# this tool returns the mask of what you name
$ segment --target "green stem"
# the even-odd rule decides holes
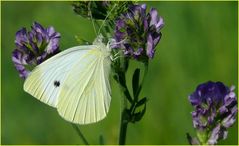
[[[119,145],[124,145],[126,140],[127,128],[128,124],[130,121],[130,116],[134,113],[135,109],[135,106],[137,101],[132,100],[132,96],[131,98],[129,91],[127,87],[126,82],[125,72],[118,72],[118,82],[120,85],[122,92],[123,90],[124,96],[124,101],[123,99],[124,104],[124,108],[121,114],[120,132],[119,137]],[[140,87],[137,92],[136,96],[138,96],[145,81],[146,76],[148,71],[148,62],[145,62],[144,65],[144,73],[142,81],[140,85]],[[129,101],[131,105],[129,111],[127,108],[127,101]]]
[[[72,123],[73,128],[75,129],[77,133],[80,137],[84,143],[85,145],[89,145],[88,141],[86,139],[83,134],[80,130],[78,126],[77,125]]]
[[[121,114],[120,132],[119,135],[119,145],[124,145],[126,140],[127,128],[127,126],[129,122],[129,117],[127,111],[127,101],[129,101],[132,105],[131,101],[132,103],[133,101],[131,97],[127,87],[126,82],[125,72],[118,72],[119,83],[122,91],[123,91],[124,95],[123,102],[124,108]]]
[[[120,132],[119,137],[119,145],[125,145],[126,137],[128,122],[128,121],[126,109],[124,109],[121,116]]]

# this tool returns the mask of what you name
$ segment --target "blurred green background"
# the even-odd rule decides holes
[[[191,114],[192,108],[187,98],[190,93],[192,93],[198,84],[209,80],[216,81],[221,81],[228,85],[237,85],[238,81],[237,76],[237,42],[238,38],[237,33],[237,2],[147,2],[149,8],[152,6],[157,8],[160,15],[164,18],[165,26],[162,31],[163,35],[161,41],[157,47],[157,52],[154,59],[150,63],[148,75],[141,96],[145,96],[149,97],[146,114],[140,122],[135,124],[128,124],[127,144],[187,144],[185,132],[188,132],[195,137],[195,132],[192,126],[192,121]],[[22,27],[27,27],[29,30],[31,25],[34,21],[41,23],[44,27],[52,25],[57,31],[61,33],[61,50],[77,45],[75,35],[78,35],[87,40],[92,41],[95,37],[91,22],[74,14],[70,3],[66,2],[2,2],[2,31],[1,38],[2,44],[1,48],[2,74],[1,123],[1,136],[2,144],[83,144],[81,140],[70,124],[62,119],[58,114],[56,110],[40,102],[23,91],[23,80],[19,78],[11,60],[11,53],[14,47],[15,32]],[[108,116],[102,121],[95,124],[84,126],[80,126],[82,131],[85,135],[91,144],[99,144],[99,135],[103,135],[106,144],[117,144],[118,140],[120,111],[120,105],[121,101],[118,87],[112,79],[112,88],[113,92],[111,106]],[[237,132],[238,127],[237,123],[229,129],[228,139],[218,144],[237,144],[238,133]],[[137,63],[132,64],[128,73],[128,77],[131,78],[132,72]]]

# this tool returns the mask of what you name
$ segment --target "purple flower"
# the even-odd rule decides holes
[[[227,129],[233,125],[236,121],[237,107],[237,101],[236,96],[234,92],[234,85],[230,88],[226,86],[221,82],[212,82],[211,81],[201,84],[197,87],[195,92],[194,92],[188,97],[195,110],[192,113],[193,121],[193,125],[197,130],[199,141],[202,143],[212,144],[216,144],[220,139],[225,139],[227,136]]]
[[[32,28],[31,26],[31,31],[27,32],[26,28],[23,28],[16,32],[15,46],[16,46],[14,51],[12,53],[12,60],[21,78],[25,79],[28,75],[31,71],[25,67],[32,67],[41,63],[48,58],[53,55],[59,52],[59,45],[60,33],[56,32],[53,27],[43,28],[39,23],[35,22],[34,22]]]
[[[129,57],[133,57],[134,59],[143,60],[148,58],[152,59],[154,56],[155,52],[155,48],[159,42],[162,35],[161,30],[164,25],[164,21],[163,20],[158,14],[157,10],[153,8],[151,8],[149,13],[146,13],[146,4],[141,4],[143,5],[133,5],[130,7],[128,12],[122,15],[116,20],[116,24],[114,38],[115,39],[117,44],[119,44],[114,47],[123,49],[125,55]]]

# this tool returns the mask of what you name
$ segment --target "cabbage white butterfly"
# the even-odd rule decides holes
[[[66,50],[50,58],[34,68],[30,75],[27,78],[24,83],[24,90],[41,101],[51,106],[56,108],[59,113],[65,120],[79,124],[90,124],[101,120],[106,117],[109,109],[111,98],[111,91],[109,81],[109,77],[111,61],[110,56],[111,50],[108,42],[107,46],[102,43],[102,36],[99,35],[94,42],[93,45],[89,45],[77,46]]]

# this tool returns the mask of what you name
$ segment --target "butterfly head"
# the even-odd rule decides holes
[[[95,45],[102,51],[111,52],[111,47],[107,44],[106,46],[104,42],[104,38],[101,34],[97,36],[93,43],[93,45]]]
[[[119,59],[119,58],[124,56],[121,56],[122,52],[121,50],[114,49],[118,51],[112,51],[112,48],[115,48],[115,46],[123,42],[116,42],[115,39],[109,39],[109,41],[108,41],[106,46],[104,42],[104,38],[105,39],[101,34],[97,36],[93,43],[93,45],[97,46],[97,47],[105,56],[106,57],[110,57],[111,60],[114,61],[117,59]],[[124,39],[123,41],[125,41]]]

